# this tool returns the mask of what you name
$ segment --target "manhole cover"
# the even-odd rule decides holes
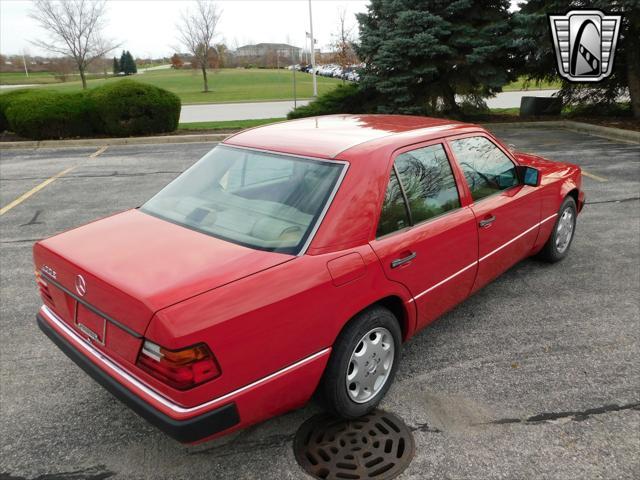
[[[303,469],[316,478],[325,480],[334,479],[350,479],[354,480],[377,479],[391,479],[400,474],[409,464],[413,457],[415,446],[412,433],[400,418],[390,413],[377,410],[370,414],[352,421],[335,418],[326,414],[314,416],[303,424],[297,432],[294,442],[294,451],[296,459]]]

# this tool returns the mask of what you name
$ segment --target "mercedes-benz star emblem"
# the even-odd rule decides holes
[[[84,296],[86,293],[86,282],[83,276],[81,275],[77,275],[76,278],[75,283],[75,287],[77,292],[80,296]]]

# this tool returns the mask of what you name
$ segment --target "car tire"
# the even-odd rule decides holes
[[[575,234],[577,212],[576,203],[572,196],[567,196],[563,201],[558,212],[553,230],[547,242],[537,256],[541,260],[551,263],[555,263],[566,257],[568,253]]]
[[[372,411],[384,396],[392,383],[398,366],[402,335],[398,320],[392,312],[381,306],[373,306],[360,313],[348,323],[334,344],[322,381],[320,389],[321,397],[328,411],[336,416],[348,419],[358,418]]]

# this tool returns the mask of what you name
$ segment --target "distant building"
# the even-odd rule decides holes
[[[286,57],[298,58],[302,49],[291,45],[279,43],[258,43],[260,44],[242,46],[237,48],[235,55],[239,57],[261,57],[270,54],[275,54]]]

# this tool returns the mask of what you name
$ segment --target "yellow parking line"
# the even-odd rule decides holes
[[[47,179],[35,187],[14,200],[10,203],[0,209],[0,216],[4,215],[7,212],[50,184],[56,180],[69,172],[77,166],[72,166]]]
[[[95,158],[100,155],[105,151],[107,150],[108,146],[103,146],[95,152],[88,157],[91,158]]]
[[[601,182],[606,182],[609,180],[607,179],[599,176],[588,172],[583,170],[582,173],[585,176],[594,180]]]
[[[0,216],[4,215],[4,214],[53,182],[57,179],[63,176],[78,166],[76,165],[68,168],[49,178],[30,190],[0,209]],[[103,146],[89,156],[89,158],[96,158],[107,150],[108,146]]]

